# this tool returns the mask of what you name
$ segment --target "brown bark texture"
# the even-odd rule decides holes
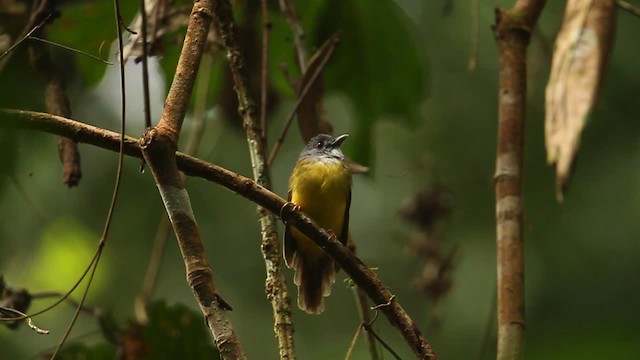
[[[232,308],[221,298],[213,281],[211,267],[208,262],[202,238],[199,231],[184,182],[178,169],[175,156],[180,131],[191,97],[208,32],[213,19],[213,2],[209,0],[194,1],[187,27],[187,31],[172,83],[167,96],[162,115],[157,127],[149,129],[140,141],[140,149],[151,170],[176,236],[183,258],[187,279],[214,339],[222,359],[244,359],[245,355],[225,313]]]
[[[524,256],[522,230],[523,208],[522,179],[522,164],[527,81],[526,74],[526,57],[531,34],[545,2],[544,0],[535,1],[518,0],[511,10],[496,9],[493,29],[499,53],[498,130],[495,181],[496,203],[497,276],[498,330],[497,359],[522,359],[525,321],[524,284]]]
[[[265,153],[266,149],[264,134],[260,121],[256,114],[257,108],[248,83],[246,60],[237,40],[237,25],[233,16],[231,4],[228,0],[215,0],[214,5],[214,14],[218,32],[227,52],[227,57],[239,106],[238,111],[241,117],[249,148],[254,180],[266,189],[271,189],[271,181],[270,172]],[[294,329],[292,320],[291,299],[287,289],[280,261],[280,248],[277,231],[277,220],[275,214],[258,205],[257,210],[259,217],[261,229],[261,249],[265,263],[267,275],[265,284],[267,297],[271,303],[274,317],[274,331],[277,339],[280,358],[291,360],[296,358],[293,335]]]

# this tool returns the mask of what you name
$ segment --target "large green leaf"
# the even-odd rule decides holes
[[[358,115],[355,132],[348,142],[349,152],[358,161],[368,165],[370,152],[370,129],[374,122],[383,115],[397,115],[409,125],[415,125],[418,119],[417,108],[427,95],[428,82],[425,70],[425,58],[422,45],[416,41],[416,28],[407,17],[397,6],[393,0],[364,1],[346,0],[330,0],[325,2],[312,30],[313,43],[318,45],[338,30],[342,30],[341,43],[328,65],[324,75],[327,92],[335,91],[344,92],[353,103]]]
[[[101,320],[101,328],[106,339],[110,342],[118,341],[125,358],[150,359],[219,359],[219,353],[212,340],[201,314],[183,305],[179,304],[168,306],[163,300],[151,302],[148,307],[149,323],[143,326],[133,322],[124,331],[114,322],[113,317],[110,313],[105,314],[105,318]],[[60,359],[81,359],[92,360],[113,359],[117,347],[106,342],[102,342],[93,346],[87,346],[81,343],[75,343],[67,345],[60,355]]]
[[[114,17],[113,2],[108,0],[90,1],[72,2],[67,5],[58,7],[61,15],[53,24],[47,27],[48,39],[66,46],[92,54],[97,56],[102,46],[101,56],[104,58],[108,57],[111,45],[116,36],[116,27]],[[79,54],[75,54],[78,69],[86,83],[91,86],[96,85],[105,73],[107,65],[101,62]],[[139,2],[135,1],[119,1],[124,22],[128,23],[137,9]],[[123,29],[123,36],[126,41],[127,33]]]
[[[202,315],[181,304],[169,306],[163,301],[157,301],[149,305],[148,311],[150,320],[148,325],[142,331],[142,338],[148,346],[149,352],[147,358],[152,359],[214,359],[219,358],[219,353],[213,345],[213,341],[206,328]]]

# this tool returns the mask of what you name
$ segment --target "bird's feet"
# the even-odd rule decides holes
[[[284,218],[283,213],[286,207],[291,207],[293,211],[297,211],[301,210],[301,207],[291,202],[286,202],[282,207],[280,210],[280,217],[285,224],[286,224],[286,222]]]

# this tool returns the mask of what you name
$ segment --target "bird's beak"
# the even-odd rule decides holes
[[[335,138],[333,142],[332,143],[332,147],[337,148],[339,148],[343,142],[347,139],[349,135],[348,134],[344,134]]]

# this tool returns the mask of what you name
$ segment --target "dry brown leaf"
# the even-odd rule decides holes
[[[596,101],[607,59],[612,44],[615,22],[616,0],[568,0],[566,8],[563,23],[556,41],[550,77],[546,90],[545,138],[548,162],[556,165],[557,187],[558,200],[561,200],[563,191],[567,185],[575,156],[579,147],[580,137],[588,116]]]

